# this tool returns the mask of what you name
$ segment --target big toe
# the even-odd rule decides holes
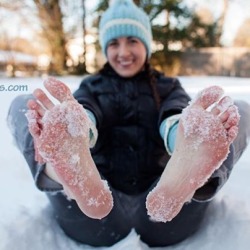
[[[73,97],[69,88],[62,82],[54,78],[51,77],[44,81],[44,85],[47,90],[48,90],[51,95],[61,102],[73,99]]]
[[[192,103],[194,105],[198,105],[205,109],[206,109],[212,105],[213,104],[220,100],[220,99],[224,93],[223,89],[221,87],[217,86],[212,86],[203,90],[199,93],[198,94],[194,99]]]

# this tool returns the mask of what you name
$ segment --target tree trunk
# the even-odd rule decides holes
[[[218,39],[217,44],[220,44],[222,33],[223,35],[223,30],[225,22],[225,18],[228,10],[229,4],[229,0],[223,0],[223,8],[222,13],[218,21]]]
[[[38,0],[33,0],[37,7],[39,18],[41,22],[42,29],[43,35],[47,41],[51,52],[51,56],[50,73],[57,74],[62,74],[66,69],[66,61],[67,57],[66,44],[65,34],[64,32],[62,20],[63,16],[60,7],[59,0],[54,0],[50,1],[48,0],[44,1]]]

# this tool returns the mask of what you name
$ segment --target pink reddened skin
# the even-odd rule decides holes
[[[61,103],[55,106],[41,89],[34,90],[34,95],[37,100],[30,100],[28,103],[29,110],[27,116],[29,123],[29,129],[34,139],[36,150],[36,161],[50,163],[53,167],[57,176],[64,188],[65,193],[75,200],[83,213],[92,218],[100,219],[106,216],[111,210],[113,206],[113,199],[107,183],[102,180],[90,154],[90,143],[89,134],[90,128],[95,135],[96,130],[83,108],[73,97],[68,87],[61,82],[50,77],[44,84],[49,93]]]
[[[215,170],[219,168],[224,160],[226,159],[229,152],[229,147],[237,135],[238,131],[239,116],[237,107],[233,103],[232,99],[227,96],[221,99],[224,90],[217,86],[212,86],[202,91],[183,112],[179,124],[177,134],[175,150],[162,175],[156,187],[147,195],[146,205],[148,213],[152,220],[164,222],[170,221],[179,213],[185,202],[189,202],[197,189],[205,184],[205,183]]]

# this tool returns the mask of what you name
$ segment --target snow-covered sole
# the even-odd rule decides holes
[[[185,202],[189,202],[197,189],[205,184],[205,183],[215,170],[219,168],[222,163],[227,157],[230,145],[237,135],[238,129],[239,116],[238,111],[231,98],[227,97],[220,99],[223,95],[223,91],[220,87],[212,86],[202,91],[183,112],[179,123],[176,141],[176,146],[174,152],[163,173],[158,184],[147,196],[146,205],[148,213],[152,220],[164,222],[170,221],[179,213]]]
[[[34,138],[36,146],[40,155],[45,162],[49,162],[52,166],[60,182],[63,186],[66,194],[76,201],[80,209],[89,217],[100,219],[106,216],[111,210],[113,206],[113,201],[111,192],[106,182],[102,180],[91,156],[90,149],[89,132],[90,128],[95,134],[95,129],[91,123],[86,112],[80,104],[74,99],[66,85],[59,81],[53,78],[49,78],[44,84],[46,88],[52,96],[59,100],[60,104],[56,105],[52,104],[45,93],[42,90],[38,89],[33,93],[39,102],[31,101],[29,104],[30,109],[27,114],[29,122],[29,129]]]

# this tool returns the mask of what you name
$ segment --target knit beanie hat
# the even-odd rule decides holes
[[[125,37],[132,36],[140,39],[145,46],[147,51],[147,56],[150,57],[151,55],[151,48],[152,34],[150,21],[148,15],[141,9],[134,4],[133,0],[114,0],[110,6],[102,15],[99,26],[99,38],[103,53],[106,55],[107,46],[110,40],[124,36]]]

